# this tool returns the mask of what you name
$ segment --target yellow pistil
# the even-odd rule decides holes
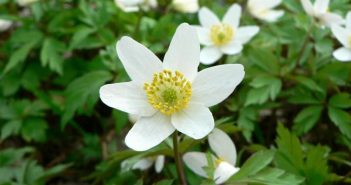
[[[218,166],[221,162],[225,161],[221,158],[217,158],[215,161],[215,165]]]
[[[178,71],[173,72],[168,70],[164,70],[161,72],[154,74],[153,81],[150,83],[144,83],[144,89],[147,95],[148,101],[155,109],[159,110],[162,114],[170,115],[182,109],[186,108],[190,100],[192,94],[192,90],[191,83],[185,78],[183,74]]]
[[[215,45],[220,46],[224,45],[228,43],[232,40],[235,35],[234,30],[230,25],[226,24],[219,24],[212,26],[210,32],[210,36],[212,41]]]
[[[351,49],[351,34],[348,38],[349,49],[350,47]]]

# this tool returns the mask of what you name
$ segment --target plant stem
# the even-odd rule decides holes
[[[181,185],[187,185],[187,184],[184,173],[182,161],[180,158],[180,155],[178,147],[178,133],[176,130],[173,135],[173,143],[174,157],[176,165],[176,167],[178,175],[180,182]]]

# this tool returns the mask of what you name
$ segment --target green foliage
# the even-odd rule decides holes
[[[76,184],[149,184],[164,185],[179,184],[173,158],[172,143],[169,139],[145,153],[128,150],[123,141],[132,125],[127,114],[107,107],[99,99],[99,89],[103,84],[130,81],[116,53],[116,41],[126,35],[145,45],[163,59],[175,30],[180,23],[187,22],[191,25],[199,25],[197,14],[177,12],[170,1],[158,0],[158,8],[145,11],[127,13],[116,7],[114,0],[42,1],[19,7],[15,0],[0,0],[0,18],[15,22],[10,29],[0,33],[0,185],[32,185],[69,183]],[[217,127],[228,133],[235,143],[238,153],[236,167],[242,168],[226,183],[230,184],[305,185],[334,184],[350,184],[351,150],[351,63],[335,61],[332,52],[341,46],[332,35],[330,28],[321,29],[303,10],[299,0],[285,0],[277,8],[285,11],[284,16],[274,23],[264,22],[253,17],[245,7],[239,25],[259,25],[261,31],[246,44],[240,54],[221,58],[217,64],[239,63],[245,66],[245,78],[226,101],[211,108]],[[158,174],[151,168],[146,171],[122,169],[121,162],[127,160],[134,164],[143,157],[155,157],[159,155],[166,155],[165,169]],[[181,136],[179,148],[182,154],[189,151],[209,152],[207,139],[197,140]],[[207,7],[222,16],[233,2],[246,7],[247,1],[220,1],[200,0],[200,5]],[[331,1],[330,10],[344,16],[351,8],[349,0]],[[184,168],[189,185],[213,184],[213,180],[206,180]],[[214,162],[208,155],[210,165],[206,170],[210,176],[215,170]],[[209,66],[200,65],[199,71]]]

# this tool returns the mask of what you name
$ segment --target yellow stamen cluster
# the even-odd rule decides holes
[[[351,48],[351,34],[348,38],[348,44],[349,46],[347,47]]]
[[[217,158],[216,160],[215,158],[215,165],[218,166],[221,162],[225,161],[221,158]]]
[[[235,35],[234,30],[230,25],[226,24],[218,24],[213,26],[212,25],[210,32],[210,36],[212,41],[215,45],[220,46],[227,44],[232,40]]]
[[[168,70],[164,70],[154,74],[152,83],[144,83],[144,89],[147,95],[148,101],[153,107],[163,113],[163,114],[170,115],[180,110],[186,108],[190,100],[192,94],[192,90],[191,83],[185,78],[183,74],[178,71],[173,72]]]

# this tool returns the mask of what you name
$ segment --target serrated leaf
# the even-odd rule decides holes
[[[323,89],[313,80],[304,76],[298,76],[294,78],[295,80],[307,88],[313,91],[317,91],[323,93],[325,93]]]
[[[307,152],[306,162],[304,171],[306,178],[306,184],[320,185],[324,184],[325,180],[327,179],[328,173],[328,168],[325,148],[324,148],[320,146],[316,146],[318,147],[314,147]]]
[[[45,141],[46,137],[46,131],[48,127],[46,121],[40,118],[28,118],[30,119],[26,119],[23,123],[23,125],[21,129],[21,133],[23,137],[26,141],[30,141],[35,140],[33,141],[41,142]]]
[[[329,107],[328,112],[329,117],[336,126],[340,129],[341,133],[342,133],[350,139],[351,139],[351,117],[349,113],[340,109]]]
[[[256,47],[255,48],[250,50],[250,54],[249,56],[251,61],[257,65],[260,68],[264,70],[269,73],[274,74],[278,74],[280,69],[279,69],[280,67],[278,62],[277,57],[272,54],[272,51],[263,49]]]
[[[343,109],[350,108],[351,106],[351,95],[347,93],[339,93],[341,94],[337,94],[331,97],[331,99],[329,101],[329,105],[335,108],[339,108]]]
[[[73,116],[76,110],[87,102],[88,98],[91,97],[88,101],[96,102],[98,98],[98,90],[104,83],[112,78],[111,74],[109,72],[103,71],[93,71],[71,82],[65,91],[66,99],[66,104],[65,111],[62,118],[61,123],[61,128],[64,128],[66,124]]]
[[[48,65],[51,70],[57,72],[57,73],[62,75],[63,71],[63,52],[65,49],[65,44],[53,38],[46,38],[43,44],[40,55],[42,66],[44,66],[44,67]]]
[[[323,106],[318,105],[316,106],[310,106],[304,109],[298,113],[294,120],[294,126],[293,128],[294,132],[298,134],[298,135],[306,133],[312,128],[313,128],[319,119],[323,109]]]

